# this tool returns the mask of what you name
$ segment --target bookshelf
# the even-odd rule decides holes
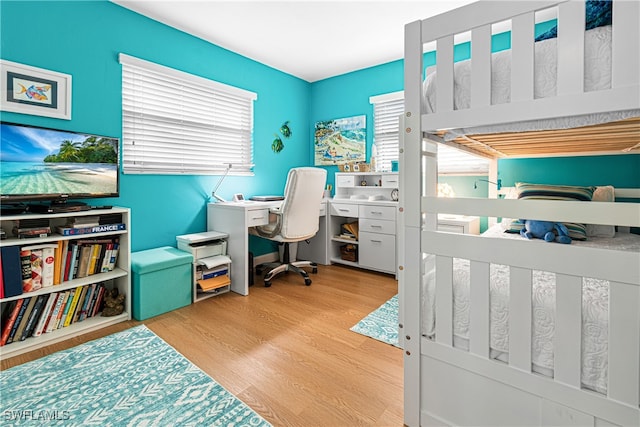
[[[39,297],[46,301],[51,294],[68,294],[72,291],[86,289],[83,295],[87,300],[87,305],[79,309],[78,314],[68,326],[59,327],[48,332],[44,331],[38,336],[28,336],[23,340],[14,338],[13,342],[0,346],[0,359],[5,359],[88,332],[131,319],[130,236],[129,238],[130,212],[129,208],[113,208],[64,213],[44,214],[27,214],[7,215],[0,217],[0,225],[8,237],[0,241],[0,247],[3,253],[2,274],[3,297],[0,301],[3,312],[1,317],[5,320],[5,311],[22,299]],[[54,284],[18,294],[15,290],[16,278],[4,267],[12,260],[6,258],[4,254],[15,253],[16,248],[35,247],[48,243],[55,247],[53,264],[59,263],[55,270]],[[85,244],[98,245],[94,253],[93,271],[88,270],[84,276],[64,279],[63,264],[63,247],[80,246],[79,241],[93,241]],[[104,318],[97,309],[93,315],[89,311],[92,296],[90,290],[98,290],[101,283],[107,289],[117,288],[118,292],[125,295],[124,310],[121,314]],[[118,223],[123,225],[112,231],[113,227],[98,226],[97,230],[108,230],[71,235],[62,235],[57,230],[75,222],[81,224],[90,217],[108,218],[112,214],[121,219]],[[34,220],[47,223],[52,233],[43,233],[36,237],[18,238],[14,236],[13,230],[15,226]],[[109,241],[118,243],[117,256],[114,266],[99,262],[108,254],[107,250]],[[51,314],[55,306],[48,308],[43,302],[42,309],[36,315]],[[15,296],[6,290],[12,282]]]

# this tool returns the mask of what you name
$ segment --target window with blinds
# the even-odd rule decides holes
[[[399,116],[404,112],[404,103],[403,92],[397,92],[371,97],[369,102],[373,104],[374,112],[374,134],[373,141],[376,147],[376,169],[384,171],[391,171],[391,160],[398,160],[399,154]]]
[[[238,175],[251,174],[253,165],[252,135],[253,131],[253,103],[258,96],[254,93],[126,55],[120,53],[119,60],[122,65],[123,153],[123,173],[178,174],[198,175],[223,173],[231,164],[230,174]]]
[[[399,154],[399,117],[404,113],[404,95],[402,91],[369,97],[374,109],[374,141],[377,152],[376,165],[379,170],[391,171],[391,160],[398,160]],[[487,175],[489,170],[489,160],[439,143],[438,148],[438,174],[481,175]]]

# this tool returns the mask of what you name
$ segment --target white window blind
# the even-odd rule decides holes
[[[221,174],[231,164],[230,174],[240,175],[252,173],[253,102],[258,98],[255,93],[223,84],[126,55],[120,53],[119,58],[122,68],[123,148],[123,173],[179,174]]]
[[[398,160],[399,154],[399,117],[404,111],[404,104],[403,91],[371,97],[369,102],[373,104],[374,112],[374,132],[373,141],[376,147],[377,154],[376,161],[376,169],[386,171],[391,171],[391,160]]]
[[[377,152],[377,169],[391,171],[391,160],[397,160],[399,156],[399,117],[404,111],[404,95],[402,91],[369,97],[374,107],[374,141]],[[489,168],[489,160],[439,143],[438,148],[438,174],[461,174],[487,175]]]

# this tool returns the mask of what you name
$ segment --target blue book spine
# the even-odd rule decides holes
[[[1,256],[4,292],[4,297],[6,298],[21,295],[23,291],[22,286],[22,274],[20,258],[20,246],[7,246],[1,248]]]

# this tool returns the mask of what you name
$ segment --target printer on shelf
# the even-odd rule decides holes
[[[195,260],[220,255],[227,255],[227,242],[228,234],[226,233],[214,231],[205,232],[182,235],[176,237],[178,249],[192,254]]]

